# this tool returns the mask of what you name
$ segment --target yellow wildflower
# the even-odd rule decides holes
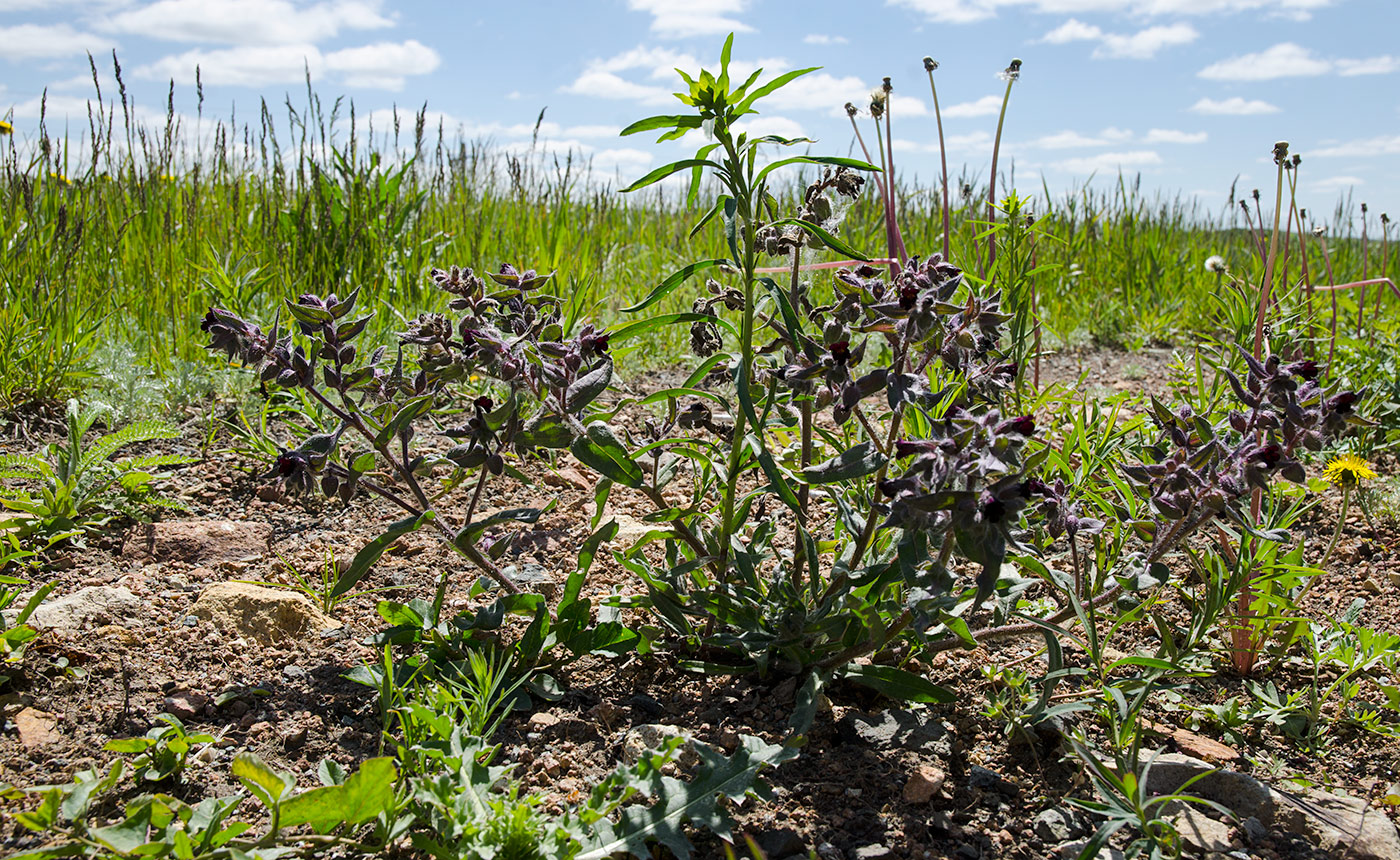
[[[1377,474],[1366,460],[1351,454],[1343,454],[1331,460],[1324,469],[1324,477],[1330,482],[1337,486],[1345,488],[1352,488],[1377,477]]]
[[[0,120],[0,136],[13,134],[13,125],[9,122]]]
[[[60,173],[50,171],[49,176],[64,185],[71,185],[72,183],[70,179]]]

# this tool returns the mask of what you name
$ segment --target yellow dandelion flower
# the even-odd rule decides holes
[[[13,134],[13,125],[9,122],[0,120],[0,136]]]
[[[1324,469],[1324,477],[1330,482],[1337,486],[1345,488],[1352,488],[1377,477],[1377,474],[1366,460],[1351,454],[1343,454],[1331,460]]]

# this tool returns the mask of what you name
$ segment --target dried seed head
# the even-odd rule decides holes
[[[875,119],[879,119],[884,113],[888,97],[888,93],[880,87],[877,87],[870,92],[870,102],[869,109],[871,114]]]
[[[1273,151],[1273,159],[1275,163],[1282,164],[1288,157],[1289,143],[1286,141],[1279,141],[1274,144]]]
[[[855,117],[859,110],[850,102],[845,103],[845,109],[848,117]]]
[[[1223,274],[1227,268],[1225,259],[1219,255],[1212,255],[1205,260],[1204,267],[1206,271],[1217,274]]]
[[[999,75],[1003,80],[1012,81],[1018,80],[1021,74],[1022,60],[1018,58],[1014,58],[1006,68]]]
[[[892,91],[891,77],[885,76],[882,80],[881,89],[887,94]]]
[[[1292,167],[1295,169],[1300,165],[1301,161],[1301,156],[1296,153],[1292,155],[1291,162]]]
[[[1368,211],[1368,207],[1367,203],[1363,202],[1360,205],[1360,210],[1364,216]]]
[[[930,56],[925,56],[922,61],[924,67],[927,72],[935,71],[939,67],[939,63]]]

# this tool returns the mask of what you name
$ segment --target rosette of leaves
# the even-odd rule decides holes
[[[17,513],[12,517],[0,518],[0,530],[14,530],[26,540],[35,539],[45,547],[102,527],[120,514],[136,515],[142,506],[184,510],[182,502],[157,492],[156,483],[169,475],[161,471],[165,467],[192,463],[194,458],[181,454],[161,453],[116,457],[125,448],[147,442],[176,439],[180,432],[164,423],[153,419],[138,420],[89,442],[89,433],[110,409],[97,403],[84,406],[75,399],[68,401],[66,409],[66,440],[47,445],[40,455],[0,454],[0,505]]]

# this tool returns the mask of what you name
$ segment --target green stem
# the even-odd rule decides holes
[[[995,192],[999,151],[1010,93],[1016,78],[1013,74],[1009,74],[998,121],[994,142],[989,180],[987,211],[988,227],[994,226],[996,219],[995,201],[996,202]],[[988,232],[988,254],[985,267],[978,273],[984,280],[994,265],[996,253],[996,232]]]
[[[1349,509],[1349,500],[1351,492],[1349,487],[1343,486],[1343,495],[1342,504],[1335,529],[1321,559],[1318,564],[1318,568],[1325,568],[1335,550],[1344,527]],[[1307,586],[1299,596],[1306,592]],[[1309,581],[1309,588],[1313,582]]]

